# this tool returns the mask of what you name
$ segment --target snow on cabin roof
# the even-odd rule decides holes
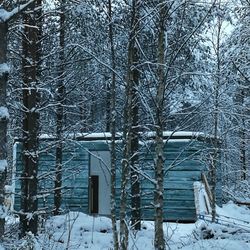
[[[190,140],[195,139],[199,141],[205,141],[209,143],[210,143],[215,140],[214,136],[209,135],[202,132],[182,131],[164,131],[163,134],[163,138],[166,143],[166,141],[173,142],[178,142],[182,141],[182,142]],[[97,133],[65,133],[64,136],[64,140],[89,141],[98,141],[111,140],[112,136],[110,132],[99,132]],[[150,132],[140,132],[140,139],[149,140],[154,140],[156,133],[152,131]],[[41,134],[39,138],[41,140],[50,140],[52,141],[56,139],[56,136],[51,134]],[[116,140],[122,139],[122,137],[123,133],[117,131],[116,136]],[[15,138],[14,142],[21,142],[23,138]],[[220,143],[220,141],[218,138],[218,142]]]
[[[96,140],[101,139],[99,140],[110,139],[111,137],[111,133],[107,132],[100,132],[98,133],[72,133],[64,134],[64,137],[67,139],[75,139],[79,140],[84,139],[82,140],[92,139]],[[38,138],[43,139],[55,139],[55,136],[53,135],[47,134],[43,134]],[[121,137],[122,133],[116,133],[116,137]]]
[[[208,135],[202,132],[180,131],[164,131],[163,134],[163,139],[168,140],[174,141],[187,140],[195,139],[202,140],[214,139],[214,137],[210,135]],[[111,136],[112,136],[110,132],[101,132],[97,133],[74,133],[64,134],[64,139],[69,139],[81,141],[85,141],[104,140],[111,140]],[[154,139],[156,134],[155,132],[141,132],[140,135],[141,138],[150,139]],[[43,140],[49,139],[47,140],[53,140],[56,138],[54,135],[42,134],[39,138]],[[117,131],[116,135],[116,139],[121,139],[122,135],[122,133]]]

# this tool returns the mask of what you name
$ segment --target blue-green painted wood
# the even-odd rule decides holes
[[[200,180],[201,172],[207,170],[206,163],[202,156],[205,151],[208,155],[208,145],[202,142],[194,140],[190,141],[171,141],[165,144],[164,149],[165,167],[164,214],[166,220],[183,220],[190,221],[196,218],[195,212],[193,188],[193,182]],[[105,151],[109,150],[109,142],[105,141],[75,141],[71,140],[64,143],[63,156],[63,201],[62,208],[66,210],[76,210],[89,213],[88,182],[90,151]],[[39,199],[39,207],[53,208],[53,192],[49,192],[54,185],[55,149],[55,143],[52,141],[41,141],[39,159],[39,193],[47,191],[50,195]],[[155,185],[147,179],[141,176],[141,212],[144,219],[153,219],[154,213],[153,205]],[[139,153],[140,157],[139,164],[141,170],[150,178],[154,178],[154,143],[142,144]],[[16,164],[17,168],[16,177],[16,192],[15,207],[18,211],[20,207],[20,182],[18,179],[21,174],[22,165],[21,148],[20,142],[17,147],[17,158]],[[119,214],[121,164],[122,156],[122,145],[117,143],[117,164],[116,197],[117,211]],[[128,209],[130,199],[128,193]]]

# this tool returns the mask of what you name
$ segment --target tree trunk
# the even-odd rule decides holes
[[[164,52],[165,54],[165,28],[166,8],[164,5],[160,5],[159,29],[158,42],[158,83],[156,101],[156,122],[155,126],[156,130],[155,147],[156,158],[155,163],[155,180],[156,180],[154,201],[155,209],[155,236],[154,243],[155,249],[160,250],[165,250],[165,243],[163,227],[163,221],[164,213],[163,209],[164,181],[164,162],[163,155],[164,151],[163,134],[164,127],[163,124],[164,97],[165,93],[165,71],[164,67],[165,59]]]
[[[9,69],[7,63],[7,42],[8,22],[11,20],[21,12],[25,10],[33,2],[29,0],[29,2],[16,8],[12,13],[12,14],[7,17],[0,18],[0,237],[2,237],[4,233],[5,221],[5,211],[4,202],[5,190],[5,186],[7,171],[7,127],[9,118],[9,114],[6,105],[6,94]],[[3,14],[5,11],[1,5],[0,8]]]
[[[106,132],[111,132],[111,122],[112,124],[111,118],[112,120],[111,116],[112,116],[111,112],[112,100],[111,101],[112,97],[112,86],[113,76],[112,76],[111,83],[111,85],[108,81],[108,79],[106,79],[104,80],[108,83],[106,83],[106,94],[107,92],[106,97]],[[116,73],[113,72],[112,75]]]
[[[140,76],[139,71],[136,67],[136,65],[139,61],[139,53],[137,49],[135,45],[131,48],[132,58],[132,63],[133,67],[132,74],[133,83],[131,96],[132,94],[132,126],[131,131],[132,135],[131,144],[131,174],[130,172],[131,178],[131,221],[132,227],[136,230],[141,230],[141,205],[140,194],[141,196],[140,187],[139,162],[139,102],[138,91],[137,89],[139,85],[139,78]]]
[[[107,130],[108,132],[110,128],[111,134],[111,216],[112,224],[113,238],[113,242],[114,250],[118,250],[119,248],[118,235],[116,221],[116,165],[116,76],[114,71],[112,71],[112,76],[110,94],[109,93],[110,99],[110,108],[111,114],[108,116],[112,118],[107,120]],[[113,29],[112,8],[112,4],[111,0],[109,0],[108,3],[108,8],[109,30],[110,49],[111,55],[111,65],[113,70],[115,70],[115,55],[114,38]]]
[[[128,128],[124,128],[124,144],[123,155],[122,166],[121,181],[120,210],[120,249],[123,250],[127,250],[128,248],[128,222],[126,219],[127,195],[127,186],[129,179],[129,168],[130,162],[129,158],[131,150],[130,146],[131,144],[131,132],[126,129]]]
[[[244,106],[245,100],[245,93],[244,89],[242,89],[240,94],[241,106],[241,113],[240,111],[241,117],[241,122],[239,134],[240,134],[240,155],[241,173],[241,179],[243,180],[247,180],[247,167],[246,148],[246,123],[245,118],[246,120],[245,108],[245,104]]]
[[[126,94],[127,98],[124,109],[124,119],[123,138],[123,142],[124,146],[123,151],[122,168],[121,175],[121,184],[120,207],[120,249],[123,250],[127,250],[128,248],[128,237],[129,223],[126,219],[127,197],[127,188],[129,180],[130,154],[131,156],[131,136],[132,138],[131,131],[132,124],[131,109],[132,97],[130,88],[127,84],[126,89]]]
[[[131,170],[130,174],[131,178],[131,221],[132,227],[136,230],[141,230],[141,213],[140,186],[139,163],[138,164],[139,158],[138,156],[139,154],[139,104],[138,89],[139,85],[140,73],[137,67],[139,60],[139,52],[137,48],[136,41],[138,38],[139,27],[140,13],[140,1],[134,0],[132,7],[132,15],[130,35],[129,39],[128,56],[128,79],[131,90],[131,101],[130,114],[127,114],[132,116],[131,133],[131,167],[130,165]]]
[[[56,122],[56,139],[57,143],[56,148],[56,160],[55,183],[54,204],[55,208],[54,211],[54,215],[59,215],[60,211],[62,196],[61,190],[62,188],[62,167],[63,145],[63,126],[64,108],[63,108],[65,96],[65,86],[64,82],[65,74],[64,64],[65,58],[65,20],[64,7],[65,1],[61,1],[60,24],[59,47],[60,51],[59,52],[59,63],[58,78],[57,95],[57,99]]]
[[[22,174],[21,191],[21,209],[20,222],[21,236],[23,236],[30,230],[33,234],[37,234],[38,220],[37,207],[38,209],[37,190],[38,183],[37,176],[38,169],[39,147],[39,106],[40,96],[38,88],[39,80],[40,47],[41,37],[41,0],[31,4],[28,11],[23,14],[24,25],[23,46],[23,59],[22,63],[23,67],[23,108],[24,106],[23,115],[23,149],[22,153],[24,166]]]
[[[8,27],[7,23],[0,20],[0,237],[2,237],[4,233],[5,219],[4,194],[5,195],[4,189],[5,185],[7,168],[7,126],[9,118],[8,111],[6,105],[6,92],[8,76],[7,55],[6,57],[7,51],[7,37]]]
[[[138,110],[138,103],[137,90],[139,82],[139,72],[135,67],[139,60],[138,53],[136,46],[136,40],[139,27],[139,11],[140,1],[133,0],[132,4],[131,19],[131,23],[128,46],[128,66],[126,86],[126,102],[124,108],[124,127],[123,131],[124,141],[124,146],[122,166],[121,193],[120,220],[120,247],[124,250],[128,248],[128,230],[129,224],[126,220],[126,195],[127,197],[126,190],[128,182],[131,176],[131,195],[132,217],[132,224],[136,229],[140,229],[140,187],[139,176],[137,167],[138,159]]]
[[[212,212],[212,219],[213,223],[215,221],[216,213],[216,193],[217,173],[218,151],[218,139],[217,141],[218,136],[219,116],[219,93],[221,82],[221,57],[220,52],[221,42],[221,38],[222,20],[220,16],[218,17],[217,30],[217,34],[215,47],[216,59],[216,70],[215,83],[214,90],[215,88],[214,99],[214,109],[213,113],[214,119],[214,128],[213,126],[214,139],[213,148],[214,146],[211,165],[211,184],[212,202],[211,206]],[[220,6],[220,1],[219,3],[219,8]]]

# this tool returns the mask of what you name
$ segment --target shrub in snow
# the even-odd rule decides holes
[[[7,213],[8,212],[13,210],[14,201],[13,192],[13,186],[9,185],[5,185],[5,191],[4,204],[6,208]]]
[[[234,184],[235,185],[227,186],[223,187],[224,192],[227,194],[227,199],[235,201],[240,201],[245,202],[243,201],[250,202],[250,181],[246,180],[241,180]]]
[[[214,238],[215,234],[215,233],[213,229],[214,228],[212,228],[207,225],[203,224],[199,229],[197,233],[198,233],[200,239],[209,239]]]
[[[246,230],[240,228],[229,226],[224,226],[219,224],[202,222],[197,228],[194,232],[198,239],[216,239],[214,240],[221,239],[227,239],[244,240],[250,237],[250,231],[246,233]]]
[[[191,245],[186,246],[180,249],[183,250],[225,250],[248,250],[249,248],[247,244],[243,242],[239,241],[230,240],[226,239],[228,240],[219,239],[221,240],[214,240],[210,239],[212,240],[204,240],[198,241]]]
[[[42,249],[39,244],[35,236],[30,232],[29,231],[23,240],[22,243],[18,248],[17,246],[17,250],[42,250]]]

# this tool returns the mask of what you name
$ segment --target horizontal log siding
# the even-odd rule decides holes
[[[165,143],[164,151],[165,165],[165,175],[164,210],[165,220],[176,221],[192,221],[196,219],[194,202],[193,181],[200,181],[201,171],[207,171],[206,167],[207,163],[203,159],[209,150],[207,143],[194,140],[190,141],[176,141]],[[63,209],[80,211],[88,213],[88,185],[89,163],[89,152],[93,150],[98,151],[105,151],[109,150],[109,143],[99,140],[97,141],[68,141],[64,143],[63,158]],[[139,155],[139,164],[141,169],[148,177],[141,176],[141,211],[144,219],[154,219],[153,199],[154,193],[154,184],[149,179],[154,179],[154,146],[151,141],[150,143],[141,143]],[[39,189],[40,193],[48,192],[47,197],[44,193],[44,198],[39,198],[39,208],[47,207],[52,210],[53,198],[53,193],[49,191],[53,190],[54,182],[55,152],[55,143],[52,141],[43,141],[41,145],[41,150],[39,162],[39,178],[40,176]],[[15,209],[18,210],[20,202],[20,175],[22,166],[21,153],[21,144],[19,143],[17,147],[17,157],[16,192]],[[117,144],[117,182],[116,180],[117,193],[116,197],[117,201],[117,213],[119,213],[120,193],[120,184],[121,162],[122,158],[121,149],[121,144]],[[128,194],[128,209],[129,207],[129,192]]]

